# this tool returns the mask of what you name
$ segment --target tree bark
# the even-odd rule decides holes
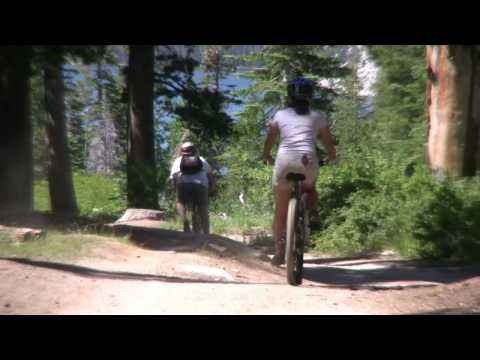
[[[154,46],[148,45],[130,45],[128,77],[128,98],[129,102],[128,123],[127,178],[127,196],[129,207],[158,209],[154,140],[153,107],[153,80],[154,58]]]
[[[473,92],[472,100],[473,98],[472,113],[473,117],[474,127],[473,131],[476,137],[476,147],[474,150],[475,154],[472,160],[475,164],[476,171],[475,175],[480,175],[480,46],[476,45],[474,51],[475,76]]]
[[[428,123],[428,144],[427,155],[430,166],[434,172],[439,172],[454,176],[474,176],[478,168],[479,136],[478,102],[480,95],[478,89],[479,84],[478,53],[474,46],[464,46],[442,45],[440,46],[427,46],[427,64],[429,77],[427,85]]]
[[[48,147],[49,162],[48,167],[48,177],[51,205],[53,213],[61,215],[73,216],[78,215],[78,210],[73,183],[71,163],[68,148],[68,143],[66,127],[65,102],[65,92],[63,74],[62,70],[63,64],[63,55],[61,49],[52,49],[50,54],[48,63],[44,65],[45,102],[46,102],[47,120],[46,130]]]
[[[1,126],[0,133],[0,214],[19,214],[31,212],[33,208],[33,180],[32,127],[30,115],[30,67],[32,52],[31,46],[5,46],[0,48],[0,122]]]

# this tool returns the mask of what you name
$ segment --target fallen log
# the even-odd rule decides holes
[[[128,208],[122,217],[115,222],[119,223],[140,220],[156,220],[161,221],[165,219],[165,213],[162,211],[147,209]]]
[[[32,240],[36,240],[41,238],[45,236],[45,232],[43,230],[28,228],[21,228],[11,227],[0,225],[0,235],[4,234],[8,236],[13,240],[18,242],[22,242]]]

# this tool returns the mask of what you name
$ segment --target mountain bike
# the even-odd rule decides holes
[[[305,179],[305,175],[298,173],[288,173],[286,179],[292,183],[292,194],[289,202],[287,216],[286,245],[285,260],[286,266],[287,280],[290,285],[299,285],[302,283],[303,271],[304,253],[305,245],[308,244],[310,235],[310,220],[307,202],[307,194],[302,191],[302,183]],[[327,160],[320,159],[319,162],[319,167],[327,165]]]
[[[304,248],[309,239],[309,215],[307,205],[307,194],[302,192],[302,183],[305,179],[305,175],[296,173],[288,173],[286,179],[292,183],[292,195],[289,201],[287,217],[286,242],[285,262],[286,266],[287,280],[290,285],[299,285],[302,284],[304,252]]]

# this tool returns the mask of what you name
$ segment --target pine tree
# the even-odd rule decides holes
[[[64,50],[61,46],[45,48],[46,58],[43,68],[45,91],[45,103],[48,116],[46,126],[46,132],[48,141],[49,155],[48,171],[49,189],[52,211],[57,214],[73,215],[77,215],[79,210],[76,202],[68,144],[66,124],[65,95],[65,89],[63,72],[64,58]]]
[[[362,113],[362,105],[364,100],[360,94],[360,81],[358,73],[358,63],[354,63],[351,67],[351,73],[339,82],[342,90],[338,95],[335,105],[335,111],[332,115],[332,121],[331,126],[334,135],[338,142],[338,154],[339,158],[346,157],[348,153],[358,154],[361,145],[365,139],[365,120]]]
[[[207,157],[215,168],[215,157],[221,152],[232,130],[233,119],[226,111],[227,104],[238,103],[238,100],[231,96],[228,91],[220,91],[219,82],[226,71],[220,63],[205,65],[215,74],[212,78],[216,79],[212,90],[208,86],[199,87],[194,80],[194,71],[201,64],[193,58],[194,48],[190,47],[184,57],[178,54],[172,49],[167,46],[157,58],[159,68],[156,74],[156,94],[160,107],[165,114],[173,116],[176,121],[180,122],[184,130],[180,142],[188,139],[197,143],[201,153]]]
[[[415,162],[425,162],[424,149],[426,125],[425,108],[426,110],[425,93],[426,74],[425,69],[425,46],[417,45],[376,45],[368,47],[373,59],[380,67],[380,71],[376,86],[374,125],[374,133],[377,140],[375,145],[381,148],[385,154],[399,154],[406,159],[410,159]]]
[[[428,46],[427,58],[429,79],[427,92],[428,100],[428,159],[432,170],[455,176],[474,176],[480,169],[480,137],[479,133],[480,125],[480,89],[480,64],[479,59],[480,47],[476,46],[454,45]]]
[[[49,158],[48,167],[49,190],[52,210],[55,214],[70,215],[78,215],[78,207],[76,202],[67,133],[67,108],[65,95],[66,91],[64,67],[68,57],[79,59],[86,63],[92,62],[104,55],[104,46],[79,46],[57,45],[55,46],[35,46],[35,63],[43,75],[45,90],[45,105],[47,116],[45,127],[47,138],[48,154]]]
[[[72,78],[66,77],[66,94],[67,116],[70,155],[72,163],[73,170],[84,172],[88,169],[88,151],[90,140],[88,134],[88,121],[89,109],[91,109],[91,90],[88,75],[88,71],[84,65],[77,64],[75,74],[77,78]]]
[[[127,189],[128,205],[132,207],[157,209],[158,205],[154,140],[153,103],[154,47],[150,45],[129,45],[128,92],[129,108],[128,117],[129,121],[128,136],[127,179]]]
[[[231,48],[231,45],[211,45],[207,46],[203,49],[202,63],[202,67],[204,71],[205,75],[205,85],[208,86],[213,80],[213,87],[214,91],[219,92],[220,90],[220,81],[231,72],[236,68],[230,58],[226,56],[226,52]]]
[[[30,107],[30,84],[32,53],[32,46],[6,46],[0,47],[0,117],[2,126],[0,133],[0,213],[10,214],[15,213],[27,213],[33,210],[33,165],[32,142],[32,127]]]

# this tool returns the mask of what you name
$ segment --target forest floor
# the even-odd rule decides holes
[[[436,264],[403,260],[393,255],[351,258],[339,258],[306,254],[304,283],[296,288],[286,283],[285,269],[271,266],[268,261],[269,248],[255,248],[221,236],[200,236],[156,228],[147,222],[136,223],[135,231],[129,230],[134,242],[124,243],[108,237],[88,256],[72,261],[58,261],[13,257],[0,257],[0,314],[326,314],[480,314],[480,265]]]

